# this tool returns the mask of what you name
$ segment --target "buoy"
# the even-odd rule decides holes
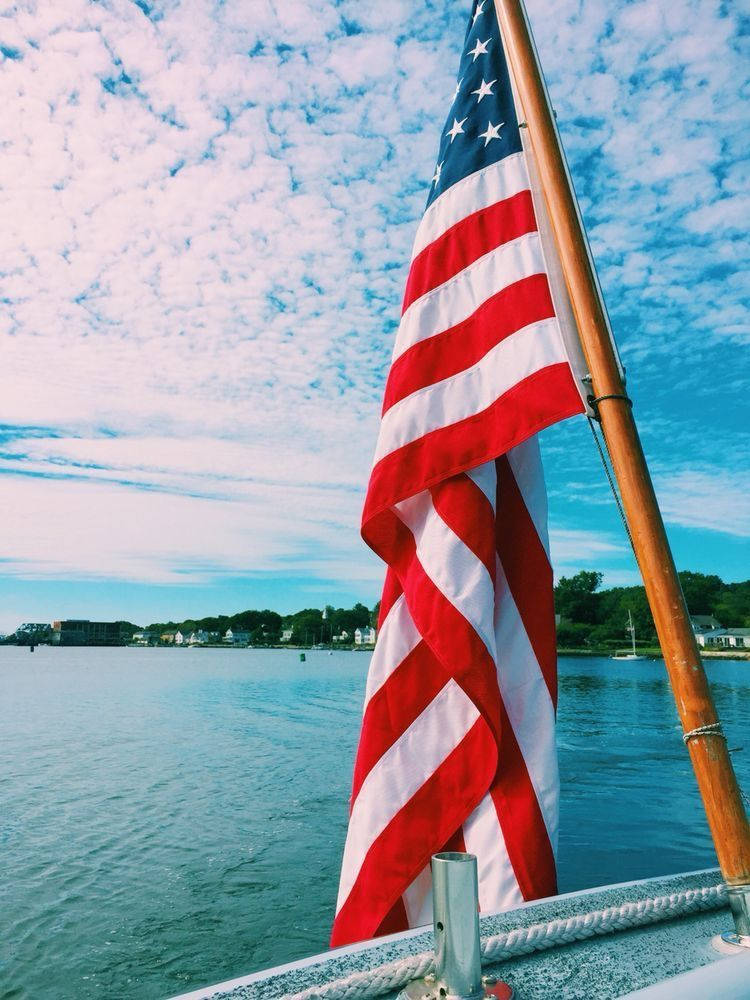
[[[299,656],[300,662],[306,662],[306,656],[304,652],[301,652]]]

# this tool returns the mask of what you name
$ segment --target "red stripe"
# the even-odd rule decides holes
[[[553,705],[557,705],[557,664],[553,585],[553,572],[548,557],[519,488],[507,456],[502,456],[496,463],[498,474],[498,509],[496,541],[498,555],[507,579],[509,588],[547,685]]]
[[[383,548],[378,552],[399,576],[413,621],[419,633],[441,662],[447,674],[454,678],[488,721],[499,743],[500,729],[500,701],[495,664],[482,640],[460,612],[440,591],[425,572],[417,556],[414,536],[391,509],[383,511],[378,529],[382,534]]]
[[[557,888],[555,859],[544,819],[522,755],[504,705],[502,705],[502,733],[499,755],[501,763],[496,781],[491,791],[506,844],[507,853],[523,897],[528,900],[556,894]],[[498,650],[499,666],[502,670],[502,652]]]
[[[535,231],[537,227],[530,191],[524,190],[513,196],[484,208],[461,220],[425,248],[412,262],[406,286],[402,312],[406,310],[411,303],[424,294],[448,280],[488,252],[527,233]]]
[[[379,553],[387,542],[375,520],[377,515],[393,505],[449,477],[494,459],[548,425],[584,410],[568,363],[562,362],[543,368],[517,384],[484,410],[454,424],[435,430],[386,455],[373,468],[363,514],[363,537]]]
[[[538,273],[515,282],[484,301],[474,313],[456,326],[415,344],[401,355],[392,365],[387,381],[383,405],[383,413],[400,400],[421,388],[443,380],[477,363],[490,350],[503,340],[529,324],[553,317],[554,310],[546,274]]]
[[[486,567],[491,579],[495,581],[495,513],[490,502],[480,488],[467,475],[457,475],[435,486],[430,491],[435,510],[445,523]]]
[[[361,734],[354,770],[352,797],[353,804],[366,776],[381,757],[414,721],[440,691],[450,677],[425,642],[420,642],[402,662],[370,699],[363,718]]]
[[[382,592],[378,620],[378,629],[381,628],[390,610],[403,592],[397,576],[389,567],[387,570]]]
[[[479,718],[459,744],[391,821],[372,845],[365,858],[353,887],[335,919],[331,940],[333,947],[373,937],[398,899],[429,861],[431,855],[441,848],[481,800],[493,776],[494,739],[484,720]]]

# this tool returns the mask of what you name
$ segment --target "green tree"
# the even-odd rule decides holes
[[[597,614],[599,603],[599,596],[596,592],[602,581],[602,574],[594,571],[581,571],[571,578],[562,577],[555,588],[555,603],[556,611],[562,618],[574,623],[594,624],[598,621]]]

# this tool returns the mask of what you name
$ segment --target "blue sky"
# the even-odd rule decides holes
[[[0,271],[0,629],[67,616],[155,620],[267,605],[285,611],[305,605],[377,600],[382,569],[359,540],[358,523],[411,242],[426,197],[470,6],[463,2],[200,2],[41,2],[0,12],[0,97],[2,104]],[[748,144],[746,51],[749,24],[734,5],[711,2],[527,0],[659,496],[680,566],[740,579],[750,576],[750,459],[747,294]],[[583,419],[546,431],[543,444],[551,502],[553,553],[558,575],[594,566],[613,584],[637,578]]]

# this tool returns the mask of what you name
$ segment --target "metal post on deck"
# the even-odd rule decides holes
[[[431,859],[434,933],[435,945],[435,972],[422,979],[413,981],[399,995],[399,1000],[480,1000],[487,997],[496,1000],[513,1000],[513,990],[508,984],[491,977],[482,976],[479,919],[477,859],[472,853],[444,852],[433,855]]]
[[[436,980],[445,991],[445,996],[471,1000],[485,996],[482,983],[479,926],[477,860],[473,854],[446,852],[432,856],[433,906],[433,919],[435,943]]]

